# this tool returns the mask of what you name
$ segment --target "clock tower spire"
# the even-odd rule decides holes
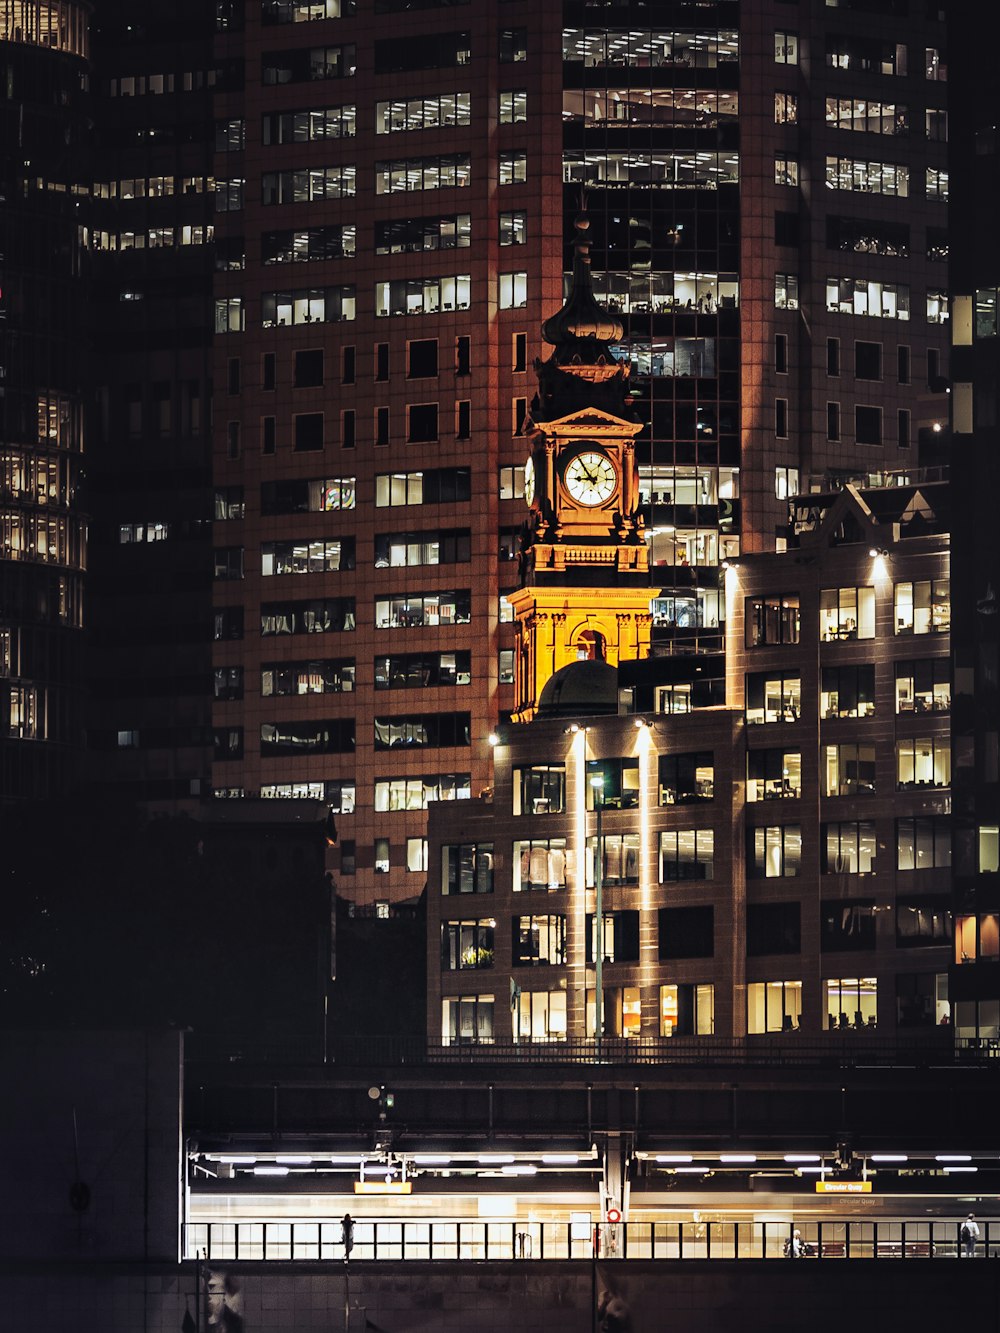
[[[589,657],[611,663],[648,656],[651,624],[649,570],[634,453],[634,438],[642,430],[627,393],[631,366],[616,360],[610,346],[624,335],[620,320],[595,300],[591,281],[589,219],[577,217],[572,287],[565,305],[542,325],[542,336],[554,349],[549,359],[534,362],[539,384],[524,425],[530,451],[525,469],[525,496],[530,510],[521,545],[521,587],[510,597],[518,627],[515,719],[530,721],[546,680],[567,663]]]

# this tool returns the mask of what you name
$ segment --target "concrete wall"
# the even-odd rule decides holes
[[[180,1032],[21,1032],[0,1033],[0,1063],[6,1090],[0,1101],[0,1141],[3,1145],[3,1165],[0,1174],[0,1253],[4,1258],[64,1260],[112,1259],[176,1262],[179,1254],[182,1070],[182,1038]],[[86,1208],[74,1208],[69,1194],[78,1179],[90,1190]]]
[[[198,1311],[194,1265],[141,1269],[137,1266],[0,1265],[4,1328],[44,1328],[50,1333],[179,1333],[187,1306],[201,1333],[225,1329],[246,1333],[450,1333],[589,1333],[593,1328],[590,1264],[528,1263],[351,1264],[349,1278],[342,1265],[271,1267],[247,1265],[231,1270],[229,1300],[239,1319],[208,1325],[204,1295]],[[994,1329],[1000,1304],[1000,1264],[989,1261],[838,1261],[789,1263],[778,1261],[635,1263],[607,1266],[597,1279],[616,1286],[631,1310],[630,1333],[791,1333],[850,1329],[850,1333],[883,1333],[887,1325],[914,1333],[955,1328]]]

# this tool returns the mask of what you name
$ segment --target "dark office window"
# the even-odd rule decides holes
[[[910,348],[907,346],[899,346],[897,349],[897,375],[898,383],[902,385],[908,385],[910,381]]]
[[[775,434],[777,438],[787,438],[788,434],[788,404],[787,399],[780,398],[775,400]]]
[[[840,406],[839,402],[827,402],[827,441],[838,441],[840,438]]]
[[[377,407],[375,417],[375,438],[374,442],[376,446],[385,446],[389,445],[390,429],[389,407]]]
[[[858,405],[855,409],[856,422],[855,427],[856,443],[864,445],[880,445],[882,441],[882,411],[880,407]]]
[[[229,358],[228,363],[227,386],[227,390],[230,395],[236,395],[240,393],[241,383],[241,363],[239,358]]]
[[[787,903],[751,904],[747,906],[747,955],[754,956],[800,953],[801,946],[800,903]]]
[[[471,400],[459,400],[456,404],[456,438],[460,440],[470,439],[471,433]]]
[[[276,420],[274,416],[264,416],[261,421],[261,453],[267,455],[274,455],[276,446]]]
[[[354,409],[347,409],[342,412],[341,444],[342,448],[353,449],[356,444],[356,415]]]
[[[294,387],[298,388],[311,387],[322,387],[324,380],[324,353],[322,348],[296,351],[294,363]]]
[[[267,390],[274,390],[276,381],[276,357],[274,353],[264,353],[262,359],[262,389]]]
[[[380,343],[376,345],[375,354],[375,381],[382,382],[389,380],[389,343]]]
[[[855,377],[859,379],[876,380],[882,380],[882,344],[873,342],[855,341]]]
[[[438,339],[423,339],[411,341],[408,345],[408,355],[407,378],[432,378],[438,376]]]
[[[294,416],[294,451],[317,451],[322,450],[324,442],[324,418],[323,413],[307,413]]]
[[[456,375],[464,376],[470,374],[471,358],[471,337],[462,335],[456,339],[456,354],[455,371]]]
[[[786,334],[776,334],[774,340],[774,361],[776,373],[784,374],[788,372],[788,339]]]
[[[874,949],[876,944],[875,925],[875,903],[869,902],[823,901],[821,906],[820,933],[821,950],[825,952],[847,952]]]
[[[897,445],[901,448],[909,448],[911,443],[910,432],[910,411],[907,409],[899,409],[897,412]]]
[[[408,429],[407,440],[412,443],[436,441],[438,437],[438,403],[410,405],[407,409],[408,419]]]
[[[775,244],[781,246],[798,247],[800,243],[799,215],[795,212],[785,211],[776,211],[774,215],[774,234]]]
[[[526,370],[526,333],[515,333],[513,336],[513,345],[512,368],[515,373],[520,373]]]
[[[830,376],[840,376],[840,342],[839,338],[827,338],[827,374]]]
[[[714,915],[713,906],[701,906],[660,909],[658,915],[658,955],[661,960],[713,957],[714,952]]]

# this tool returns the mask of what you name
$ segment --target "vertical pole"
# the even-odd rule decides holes
[[[596,1058],[599,1063],[602,1058],[603,1012],[603,958],[604,936],[603,909],[603,841],[602,826],[604,774],[597,774],[592,779],[596,812],[595,887],[596,947],[595,994],[595,1022]]]

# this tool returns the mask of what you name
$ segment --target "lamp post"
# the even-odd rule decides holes
[[[603,1012],[603,949],[604,937],[603,914],[603,846],[602,823],[604,780],[603,772],[592,776],[590,780],[593,791],[596,814],[595,885],[596,953],[595,984],[595,1023],[596,1059],[600,1063],[602,1054]]]

